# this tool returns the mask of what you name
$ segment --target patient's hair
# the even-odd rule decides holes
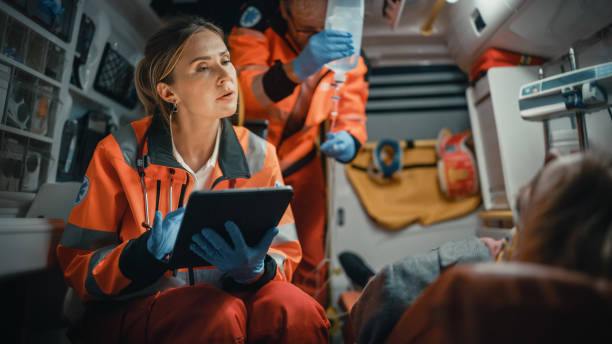
[[[200,17],[183,16],[172,19],[160,30],[147,40],[143,57],[139,62],[136,68],[134,77],[137,94],[145,109],[146,115],[161,115],[168,123],[171,110],[173,105],[164,101],[158,94],[156,89],[158,82],[173,84],[172,73],[182,54],[186,41],[194,34],[206,30],[215,33],[224,39],[223,31],[218,27]]]
[[[586,152],[580,159],[576,159],[563,168],[557,168],[554,178],[549,179],[544,192],[537,186],[541,181],[543,173],[539,173],[530,184],[528,200],[522,210],[520,228],[520,244],[518,260],[552,265],[584,272],[594,276],[612,278],[612,153],[600,152]],[[543,171],[554,164],[550,163]]]

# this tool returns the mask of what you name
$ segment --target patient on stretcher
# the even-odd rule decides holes
[[[585,273],[594,277],[612,278],[612,154],[608,152],[588,152],[558,158],[547,164],[521,191],[517,201],[518,220],[512,235],[499,242],[489,238],[470,237],[460,241],[446,243],[426,254],[408,257],[384,268],[373,276],[362,272],[361,282],[365,280],[367,284],[351,311],[351,320],[358,343],[382,343],[402,315],[428,285],[435,281],[441,272],[457,263],[491,261],[519,261],[559,267]],[[360,262],[358,258],[344,254],[344,261]]]

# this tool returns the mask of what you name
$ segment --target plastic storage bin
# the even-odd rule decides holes
[[[56,80],[60,81],[62,78],[64,68],[65,56],[65,50],[52,43],[50,41],[47,53],[45,71],[44,69],[44,74]]]
[[[23,175],[25,147],[27,143],[25,138],[19,136],[8,134],[4,134],[0,140],[0,191],[19,191],[22,178]]]
[[[26,65],[27,65],[37,71],[42,73],[44,70],[48,41],[34,31],[30,31],[29,34],[26,55]]]
[[[27,37],[28,29],[23,25],[19,22],[11,18],[7,21],[7,26],[4,35],[2,50],[2,54],[19,62],[24,63],[25,47],[27,41]]]

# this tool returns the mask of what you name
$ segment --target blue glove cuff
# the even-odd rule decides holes
[[[357,154],[361,148],[361,144],[353,135],[349,133],[350,136],[353,141],[354,145],[354,149],[355,148],[352,155],[351,156],[341,157],[344,159],[338,159],[338,161],[344,163],[348,163],[355,159],[355,158],[357,155]]]
[[[244,267],[228,272],[228,275],[232,277],[235,281],[239,283],[244,284],[251,282],[265,270],[264,262],[263,258],[255,267],[251,266]]]
[[[301,69],[302,64],[300,61],[300,56],[302,55],[300,55],[294,59],[292,63],[295,74],[302,80],[304,80],[309,77],[312,73],[305,71]]]
[[[276,263],[272,257],[266,254],[264,261],[264,271],[262,275],[255,281],[251,283],[247,284],[242,284],[235,281],[229,274],[225,274],[222,282],[223,284],[223,289],[227,291],[250,291],[259,289],[270,281],[273,280],[276,274],[277,267]]]

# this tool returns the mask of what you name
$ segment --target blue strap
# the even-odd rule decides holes
[[[388,139],[384,139],[379,141],[374,152],[374,158],[376,162],[377,167],[381,170],[384,178],[388,178],[398,171],[402,168],[401,163],[401,157],[402,151],[399,142],[395,140]],[[394,154],[392,161],[388,164],[385,164],[382,158],[381,154],[385,147],[389,147],[393,150]]]

